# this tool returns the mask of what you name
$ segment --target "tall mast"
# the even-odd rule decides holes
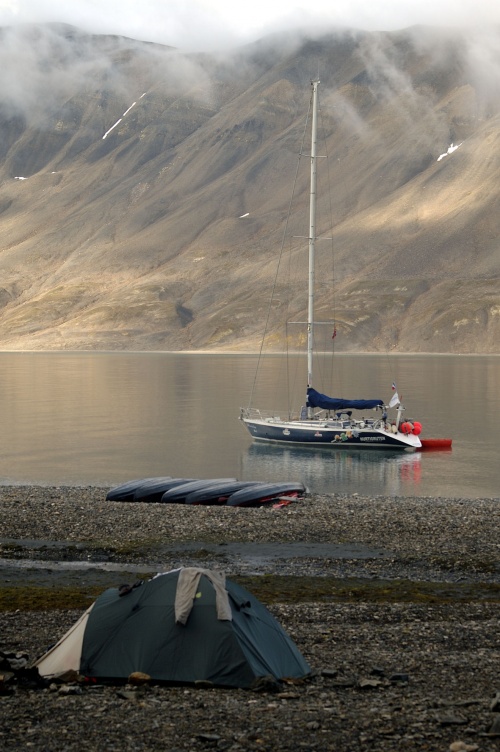
[[[317,151],[317,106],[319,79],[311,82],[313,89],[311,149],[310,162],[311,160],[310,177],[310,212],[309,235],[309,274],[308,297],[307,338],[307,365],[308,373],[307,380],[308,386],[313,386],[313,376],[312,372],[313,364],[314,322],[315,267],[316,214],[316,205],[317,161],[316,155]]]

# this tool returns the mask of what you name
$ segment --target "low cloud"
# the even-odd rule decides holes
[[[398,0],[385,0],[375,3],[364,0],[352,0],[333,3],[329,0],[318,0],[312,5],[301,0],[290,4],[288,0],[256,0],[251,4],[235,3],[231,0],[169,0],[168,4],[160,0],[109,0],[105,3],[99,3],[94,0],[81,0],[77,3],[69,3],[65,0],[0,0],[0,24],[62,22],[72,24],[94,33],[118,34],[141,40],[176,46],[186,51],[221,49],[253,41],[270,33],[294,29],[337,27],[359,28],[365,30],[395,30],[419,24],[449,27],[479,27],[487,29],[500,24],[500,6],[490,0],[463,0],[459,4],[452,0],[424,0],[419,3],[402,3]]]
[[[203,100],[210,96],[210,84],[206,73],[196,60],[174,50],[141,44],[134,40],[114,39],[107,43],[105,39],[93,37],[63,24],[27,24],[0,29],[0,107],[7,116],[21,115],[29,121],[36,121],[38,127],[42,127],[65,102],[79,92],[104,94],[109,91],[114,96],[135,99],[144,94],[143,83],[136,82],[137,90],[130,91],[131,81],[127,66],[128,55],[133,51],[136,62],[142,58],[142,66],[147,80],[156,82],[161,81],[167,95],[175,96],[187,93]]]

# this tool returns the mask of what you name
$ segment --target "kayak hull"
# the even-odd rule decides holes
[[[139,488],[147,485],[169,480],[169,476],[162,477],[157,477],[137,479],[125,483],[113,488],[107,493],[106,500],[115,501],[133,501],[135,493]]]
[[[217,486],[225,482],[236,482],[237,479],[233,478],[216,478],[212,479],[209,479],[187,482],[169,490],[161,496],[161,503],[171,503],[184,504],[187,496],[193,492],[213,486]]]
[[[306,490],[302,483],[281,482],[276,483],[266,483],[258,484],[252,488],[244,489],[236,492],[230,496],[226,504],[227,506],[238,507],[247,507],[258,506],[265,503],[268,503],[283,495],[304,494]]]

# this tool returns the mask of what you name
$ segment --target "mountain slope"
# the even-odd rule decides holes
[[[310,94],[310,72],[321,71],[321,148],[328,157],[320,178],[319,233],[334,240],[335,266],[321,268],[319,299],[325,314],[329,313],[331,283],[334,278],[336,346],[344,350],[496,352],[500,319],[499,170],[500,108],[498,38],[479,39],[460,33],[417,28],[389,34],[336,31],[318,38],[272,37],[225,56],[185,55],[172,49],[116,37],[93,37],[61,24],[3,30],[1,36],[0,172],[0,349],[256,349],[262,335],[272,284],[277,284],[279,316],[304,314],[305,296],[297,277],[288,293],[276,271],[292,184],[296,181],[293,218],[287,236],[304,236],[308,221],[308,173],[296,170]],[[303,270],[303,241],[291,241],[294,270]]]

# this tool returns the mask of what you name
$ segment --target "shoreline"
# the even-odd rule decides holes
[[[20,569],[20,561],[38,563],[47,570],[50,562],[81,564],[80,569],[91,564],[103,571],[116,565],[162,570],[183,566],[224,567],[228,576],[258,574],[318,577],[356,578],[434,582],[499,584],[500,577],[500,501],[493,499],[406,498],[374,496],[310,495],[285,507],[236,508],[106,501],[108,487],[24,486],[0,486],[0,516],[2,523],[0,558]]]
[[[233,350],[229,349],[169,350],[156,350],[114,349],[110,350],[102,349],[73,349],[63,350],[55,348],[47,349],[0,349],[0,354],[35,354],[40,353],[49,354],[54,353],[59,355],[64,354],[143,354],[176,355],[180,354],[197,355],[228,355],[259,356],[259,346],[254,349],[239,349]],[[479,357],[488,356],[499,357],[499,352],[443,352],[439,351],[375,350],[370,351],[352,350],[336,350],[336,356],[350,355],[357,356],[366,356],[377,355],[385,357],[390,356],[441,356]],[[265,355],[283,355],[283,351],[279,350],[266,351]],[[291,354],[303,355],[303,350],[291,351]],[[328,350],[323,353],[329,354]]]
[[[462,558],[461,564],[478,556],[499,560],[500,550],[500,498],[471,498],[369,496],[334,494],[327,495],[311,494],[278,510],[270,506],[246,508],[106,501],[108,486],[0,485],[0,513],[2,521],[2,539],[61,541],[74,545],[84,542],[105,545],[118,552],[120,547],[132,542],[147,548],[159,543],[174,544],[196,541],[222,545],[230,542],[251,543],[307,543],[341,545],[356,544],[386,549],[407,562],[421,555],[431,559],[451,557]]]
[[[68,565],[87,561],[85,569],[74,569],[72,576],[85,592],[92,563],[185,565],[193,561],[224,569],[228,577],[255,576],[275,583],[267,605],[296,643],[313,670],[313,676],[303,684],[283,685],[277,693],[152,686],[143,688],[57,684],[44,688],[12,685],[0,699],[1,739],[6,749],[29,745],[51,752],[81,750],[82,739],[89,748],[132,750],[264,750],[268,752],[304,749],[332,752],[368,749],[372,752],[445,751],[462,742],[456,750],[496,752],[500,749],[500,712],[498,667],[500,663],[500,502],[493,499],[456,499],[314,496],[281,509],[241,509],[113,502],[104,500],[108,487],[0,486],[3,564],[28,558],[34,572],[44,572],[46,593],[58,587],[56,578],[42,566],[63,552]],[[0,651],[27,652],[34,660],[65,632],[83,612],[78,608],[50,609],[0,612]],[[392,587],[392,600],[381,600],[348,590],[354,579],[371,589]],[[283,581],[303,582],[306,594],[301,602],[288,602],[278,588]],[[425,583],[436,591],[431,599],[416,590],[405,602],[405,583]],[[251,546],[274,547],[276,555],[265,559],[245,556]],[[446,600],[446,592],[465,585],[471,591],[467,600]],[[116,574],[108,571],[100,587],[117,586]],[[322,601],[311,583],[333,588]],[[344,596],[334,597],[340,581],[349,586]],[[301,555],[307,542],[319,555]],[[493,597],[486,601],[482,587],[493,587]],[[201,545],[195,549],[185,547],[189,542]],[[5,539],[20,544],[10,548]]]

